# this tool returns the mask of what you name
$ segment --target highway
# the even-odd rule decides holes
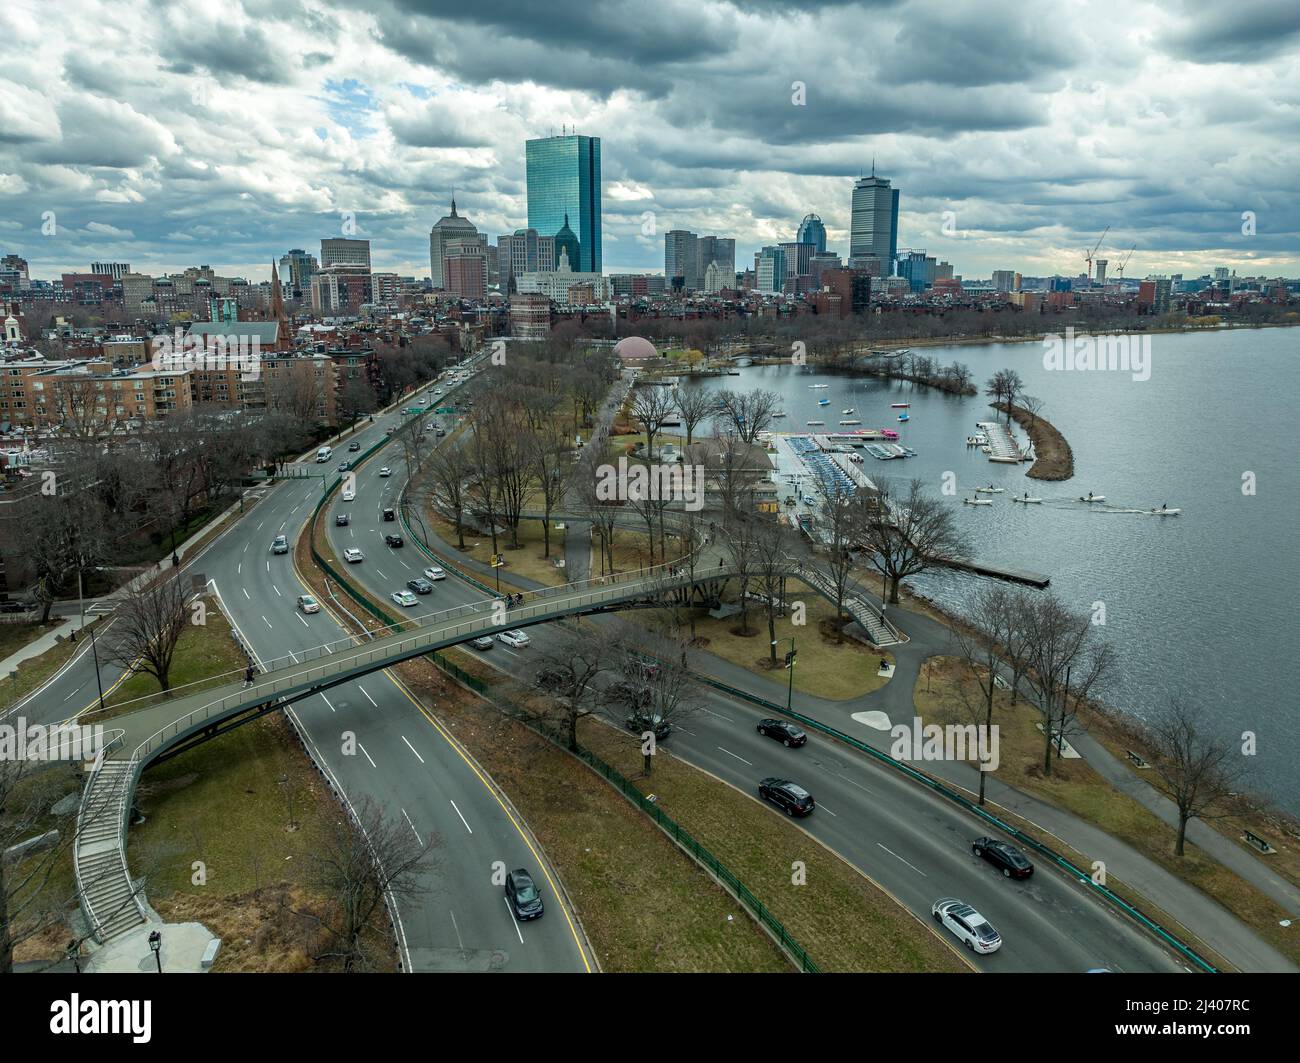
[[[988,831],[948,802],[848,748],[814,734],[802,749],[789,749],[757,733],[760,709],[710,688],[702,688],[703,709],[685,720],[665,742],[674,754],[752,796],[761,778],[772,774],[791,778],[813,792],[819,807],[810,817],[796,822],[803,830],[874,880],[918,916],[930,921],[930,905],[941,896],[956,896],[973,905],[1001,931],[1005,944],[995,955],[969,957],[978,969],[991,972],[1082,971],[1103,966],[1114,971],[1177,971],[1185,969],[1169,950],[1057,873],[1043,868],[1027,881],[1012,881],[971,853],[970,842]],[[388,612],[415,622],[421,614],[483,600],[485,593],[447,570],[448,577],[406,611],[388,598],[430,563],[415,544],[393,549],[383,544],[385,532],[405,535],[400,523],[381,521],[383,508],[396,508],[406,476],[399,447],[371,460],[357,474],[355,499],[345,503],[337,491],[323,519],[341,571],[380,600]],[[503,671],[524,678],[533,672],[533,660],[556,636],[549,624],[528,629],[534,645],[517,649],[499,643],[477,656]],[[346,566],[340,557],[347,546],[363,549],[364,561]],[[351,517],[347,527],[335,526],[334,516],[343,511]],[[611,623],[611,617],[592,617],[587,623]],[[393,470],[389,478],[378,475],[385,463]]]
[[[355,809],[367,797],[391,817],[399,817],[422,841],[435,847],[424,893],[397,900],[399,945],[406,968],[419,971],[472,971],[581,972],[595,969],[588,949],[558,891],[555,875],[518,817],[467,754],[407,692],[387,670],[296,703],[291,710],[316,759]],[[327,610],[307,616],[296,609],[296,596],[309,592],[296,573],[293,554],[273,555],[269,546],[277,533],[295,540],[321,495],[321,479],[279,482],[245,515],[183,566],[186,577],[200,573],[219,596],[225,611],[260,660],[289,655],[346,635]],[[95,707],[94,662],[79,653],[75,663],[26,704],[30,719],[59,720]],[[539,881],[547,907],[545,918],[518,925],[492,875],[498,862],[507,868],[529,867]],[[364,451],[402,417],[389,413],[355,436]],[[338,463],[349,456],[344,443],[329,464],[311,466],[311,471],[334,474]],[[355,754],[342,753],[344,735],[356,735]],[[388,452],[387,448],[370,461],[373,472]]]

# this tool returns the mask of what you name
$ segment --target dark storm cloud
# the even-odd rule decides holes
[[[1295,49],[1300,43],[1300,6],[1290,0],[1236,0],[1230,4],[1187,5],[1185,15],[1173,29],[1159,36],[1160,45],[1170,54],[1201,63],[1256,63]]]
[[[177,72],[187,73],[200,68],[215,76],[232,75],[267,84],[286,84],[291,80],[294,69],[293,57],[283,53],[276,47],[267,31],[258,26],[236,27],[224,24],[195,29],[191,27],[165,35],[160,42],[161,54]]]

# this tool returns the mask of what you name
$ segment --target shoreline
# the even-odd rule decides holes
[[[1035,461],[1025,475],[1030,478],[1047,481],[1064,481],[1073,478],[1074,470],[1072,448],[1059,430],[1042,416],[1034,416],[1021,407],[1012,405],[1010,415],[1027,433],[1034,447]],[[1007,413],[1007,403],[991,403],[991,407],[1002,413]]]

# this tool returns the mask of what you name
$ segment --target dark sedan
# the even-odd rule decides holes
[[[815,802],[811,794],[800,786],[788,780],[772,777],[760,781],[759,792],[760,797],[774,804],[791,816],[807,816],[815,809]]]
[[[765,719],[758,722],[757,729],[759,734],[780,741],[787,747],[794,747],[803,746],[807,741],[807,734],[790,722],[776,719]]]
[[[972,844],[972,851],[974,855],[987,861],[1000,870],[1005,877],[1023,879],[1031,876],[1034,869],[1032,863],[1013,845],[994,838],[984,837],[975,840]]]
[[[543,902],[536,886],[528,871],[524,869],[517,869],[507,874],[505,884],[505,895],[515,917],[520,920],[530,920],[540,917],[544,910]]]
[[[433,585],[425,579],[417,577],[408,581],[407,586],[409,589],[420,595],[430,594],[433,590]]]
[[[400,535],[392,534],[386,534],[384,537],[385,544],[393,548],[399,548],[404,546],[404,540]]]

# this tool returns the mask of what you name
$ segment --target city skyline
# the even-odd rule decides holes
[[[151,20],[145,4],[118,4],[113,27],[70,17],[63,33],[50,34],[35,4],[7,4],[0,23],[13,46],[0,92],[0,240],[44,278],[103,259],[157,274],[200,262],[258,282],[288,247],[315,247],[351,219],[356,236],[371,239],[377,269],[418,276],[428,273],[428,232],[453,196],[490,241],[527,225],[524,142],[569,130],[603,139],[603,272],[659,272],[668,229],[723,233],[736,238],[738,264],[764,246],[790,241],[806,213],[821,215],[832,252],[848,254],[850,188],[872,165],[902,191],[898,246],[923,247],[969,277],[989,277],[996,268],[1067,277],[1084,271],[1082,252],[1110,225],[1100,256],[1115,259],[1136,243],[1130,276],[1180,272],[1193,277],[1224,263],[1244,274],[1298,273],[1294,130],[1286,72],[1300,37],[1300,15],[1252,3],[1229,13],[1123,5],[1130,33],[1115,35],[1064,9],[1060,20],[1076,41],[1069,53],[1008,18],[914,5],[815,5],[796,17],[774,7],[754,16],[721,4],[666,6],[660,25],[625,35],[618,5],[596,15],[577,6],[499,16],[391,3],[368,15],[326,3],[312,20],[262,14],[256,5],[232,5],[220,22],[195,10]],[[604,50],[612,39],[642,48],[637,63],[613,63]],[[571,43],[571,62],[546,63],[543,45],[559,35]],[[479,63],[498,34],[509,62]],[[124,63],[128,40],[158,63]],[[863,45],[851,28],[870,23],[877,29]],[[842,77],[855,57],[870,76]],[[742,95],[726,89],[741,78],[752,88]]]

